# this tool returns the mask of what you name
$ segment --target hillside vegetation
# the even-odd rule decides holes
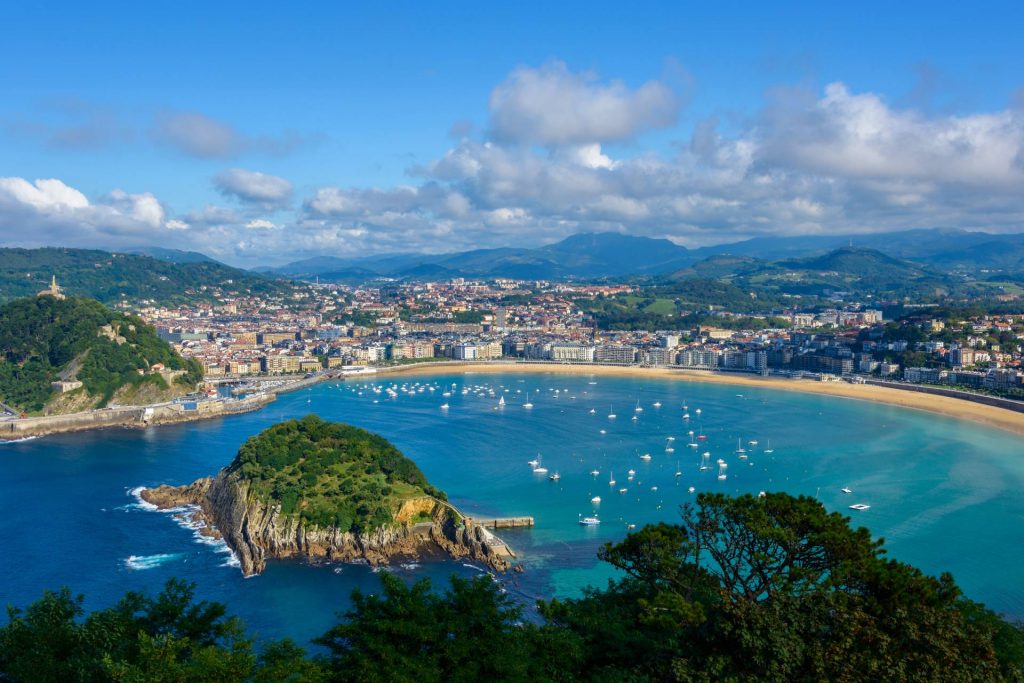
[[[218,296],[263,295],[278,294],[290,291],[290,284],[211,261],[174,262],[166,259],[140,255],[112,253],[96,250],[52,248],[32,249],[0,248],[0,302],[33,295],[47,287],[54,275],[67,294],[92,298],[109,304],[123,299],[136,300],[148,299],[163,304],[173,304],[199,300],[211,300]]]
[[[429,496],[445,500],[445,495],[430,484],[417,466],[384,438],[353,426],[328,422],[314,415],[274,425],[246,442],[228,469],[250,483],[250,490],[263,501],[280,504],[282,514],[299,515],[305,522],[321,527],[336,527],[342,530],[367,531],[391,523],[401,501],[411,498]]]
[[[93,300],[71,297],[61,300],[48,295],[17,300],[0,307],[0,400],[14,408],[28,412],[41,412],[54,398],[50,383],[59,380],[79,380],[84,386],[76,391],[81,399],[78,407],[97,407],[106,405],[118,390],[136,388],[145,383],[150,383],[161,389],[177,388],[179,393],[193,388],[203,375],[196,361],[186,361],[158,336],[154,329],[135,317],[112,311]],[[168,387],[166,378],[150,370],[159,363],[169,372],[179,371],[172,381],[176,387]]]

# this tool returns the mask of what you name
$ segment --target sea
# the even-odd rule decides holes
[[[242,442],[274,423],[312,413],[374,431],[397,445],[462,511],[475,516],[533,516],[535,527],[498,532],[519,555],[525,572],[495,577],[530,618],[539,599],[580,596],[587,586],[604,587],[616,573],[596,556],[601,545],[622,539],[631,526],[679,519],[679,508],[705,490],[732,494],[777,491],[812,496],[884,539],[889,557],[917,565],[930,575],[950,571],[967,595],[1014,619],[1024,618],[1024,494],[1024,444],[1019,436],[956,418],[870,402],[760,388],[643,377],[506,373],[362,377],[287,393],[261,411],[227,418],[139,430],[119,429],[57,435],[0,445],[0,604],[21,607],[64,585],[83,597],[86,610],[111,606],[128,590],[156,592],[173,576],[195,582],[198,598],[224,602],[261,641],[288,636],[306,645],[344,617],[354,588],[370,594],[380,589],[378,573],[366,565],[274,561],[262,575],[245,579],[228,547],[204,537],[174,513],[155,511],[137,498],[137,487],[188,483],[228,465]],[[471,563],[437,559],[387,568],[410,582],[425,578],[444,589],[450,575],[475,576],[486,570]],[[584,517],[596,517],[601,524],[581,525]],[[535,473],[534,459],[549,472]]]

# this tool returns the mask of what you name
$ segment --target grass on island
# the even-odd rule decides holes
[[[252,491],[260,500],[280,504],[283,515],[297,515],[306,523],[323,528],[331,527],[362,532],[390,524],[403,501],[429,496],[446,501],[445,494],[430,484],[417,466],[384,438],[353,426],[328,422],[314,415],[272,426],[243,444],[229,470],[248,482]]]

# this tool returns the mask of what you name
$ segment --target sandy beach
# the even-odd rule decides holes
[[[930,412],[961,420],[967,420],[1024,436],[1024,413],[947,396],[932,395],[874,385],[819,381],[665,368],[650,368],[635,366],[575,365],[566,364],[482,363],[443,363],[400,366],[379,371],[377,376],[419,376],[449,373],[540,373],[586,375],[610,377],[647,377],[652,379],[691,382],[705,382],[825,395],[841,398],[870,401]],[[372,376],[363,376],[369,380]]]

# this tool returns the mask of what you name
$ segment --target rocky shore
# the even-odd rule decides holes
[[[262,573],[268,559],[298,558],[344,562],[365,561],[374,566],[410,561],[441,553],[482,563],[498,572],[510,570],[515,555],[507,545],[488,530],[467,520],[448,504],[427,496],[405,500],[395,515],[394,523],[363,533],[305,525],[297,515],[282,515],[279,505],[266,503],[251,495],[248,483],[224,470],[215,477],[202,478],[187,486],[173,487],[165,485],[140,491],[141,498],[161,509],[193,506],[190,512],[206,525],[212,535],[223,538],[239,559],[243,573],[247,576]]]

